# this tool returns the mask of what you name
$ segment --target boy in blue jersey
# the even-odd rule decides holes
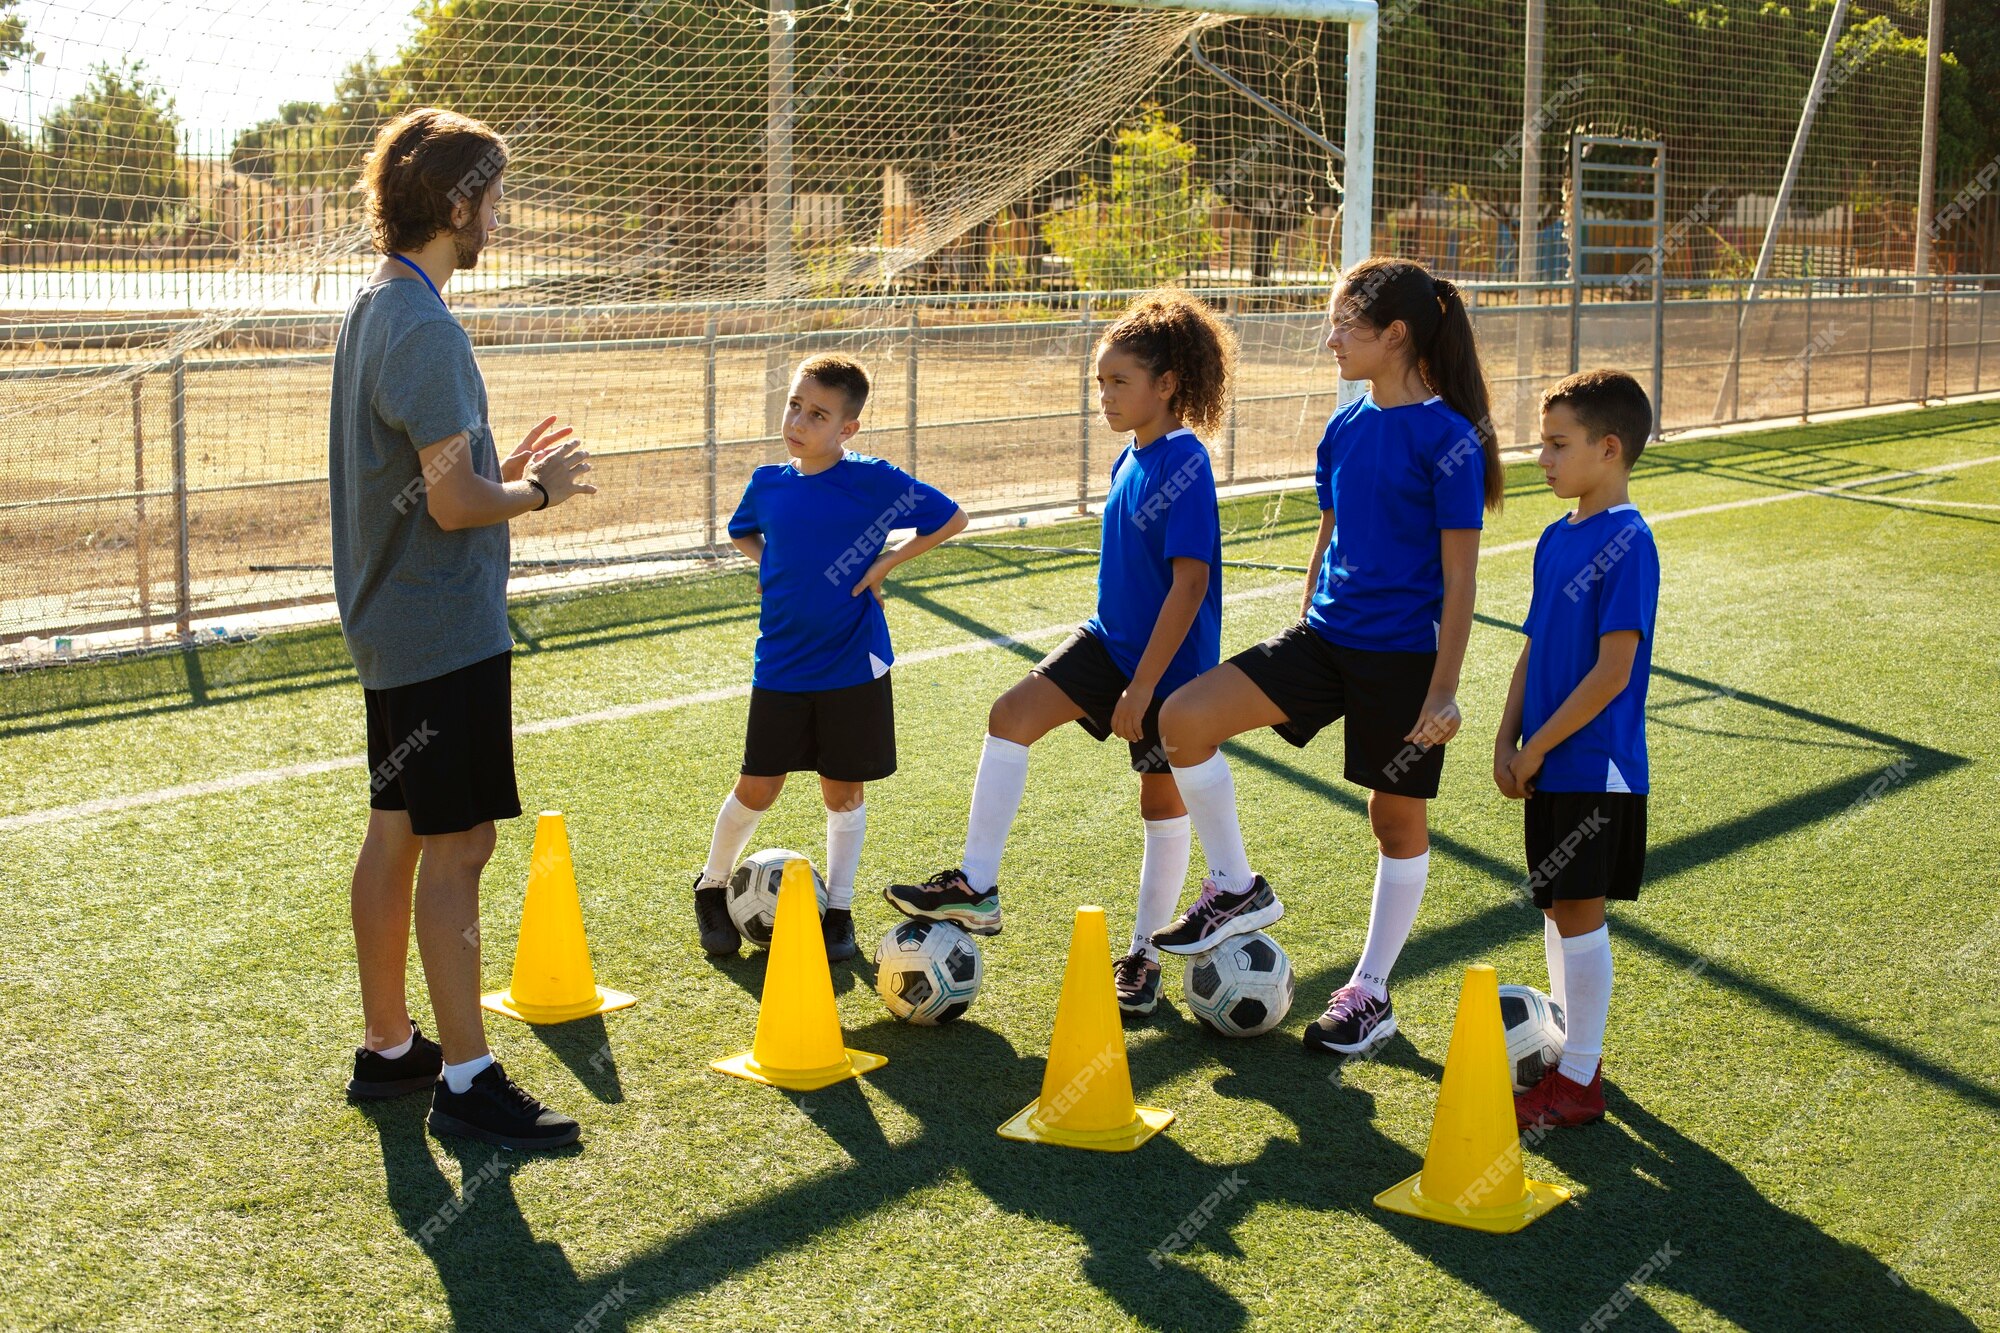
[[[1578,501],[1575,511],[1547,526],[1537,545],[1525,643],[1514,673],[1496,741],[1494,778],[1504,796],[1525,800],[1525,843],[1533,901],[1545,913],[1545,947],[1552,999],[1566,1012],[1565,1050],[1560,1065],[1515,1100],[1519,1126],[1589,1124],[1605,1114],[1600,1065],[1612,984],[1605,899],[1636,900],[1643,876],[1648,772],[1644,715],[1660,578],[1654,537],[1628,495],[1629,474],[1651,432],[1652,412],[1643,388],[1623,371],[1595,370],[1568,377],[1543,395],[1539,465],[1556,496]]]
[[[1141,296],[1103,335],[1097,349],[1096,372],[1102,413],[1110,427],[1133,438],[1114,463],[1104,509],[1096,613],[993,705],[974,786],[962,863],[918,883],[886,887],[887,901],[907,915],[952,921],[977,934],[1000,933],[998,874],[1004,843],[1025,792],[1030,745],[1071,721],[1100,741],[1115,736],[1127,743],[1132,769],[1138,773],[1145,840],[1131,948],[1112,969],[1122,1011],[1149,1014],[1158,1002],[1161,969],[1151,936],[1173,915],[1191,856],[1191,831],[1158,730],[1162,700],[1218,660],[1221,610],[1220,523],[1212,468],[1196,429],[1210,430],[1224,420],[1234,339],[1209,306],[1182,292],[1165,291]],[[1276,920],[1280,910],[1274,900],[1265,905],[1265,921]]]
[[[781,791],[790,771],[816,771],[828,814],[824,937],[830,962],[856,955],[850,904],[865,828],[864,784],[888,777],[897,768],[890,672],[893,657],[883,606],[882,582],[891,570],[962,531],[967,517],[952,499],[884,460],[846,451],[871,387],[864,368],[845,357],[825,353],[803,361],[793,379],[783,422],[789,463],[756,468],[727,527],[732,543],[755,564],[762,601],[742,773],[717,816],[707,862],[694,881],[694,903],[703,948],[712,955],[732,955],[741,941],[723,900],[728,881],[759,820]],[[893,550],[885,547],[892,530],[914,528],[917,535]]]

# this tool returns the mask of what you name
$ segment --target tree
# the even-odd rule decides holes
[[[143,66],[135,62],[122,68],[100,63],[85,90],[48,117],[43,127],[50,211],[56,215],[112,224],[134,224],[152,222],[187,195],[179,160],[177,143],[179,122],[173,101],[162,88],[144,78]]]
[[[1196,148],[1183,140],[1179,127],[1167,121],[1159,107],[1148,107],[1140,121],[1119,130],[1112,153],[1108,191],[1094,181],[1085,181],[1078,202],[1043,221],[1042,233],[1052,251],[1070,261],[1077,285],[1092,289],[1142,288],[1181,278],[1216,249],[1220,239],[1209,223],[1215,196],[1195,175]]]

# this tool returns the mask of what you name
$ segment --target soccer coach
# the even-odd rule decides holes
[[[498,227],[508,149],[500,136],[475,120],[433,107],[403,114],[380,131],[364,166],[363,184],[379,266],[352,299],[340,330],[334,360],[329,435],[330,510],[334,583],[343,632],[365,695],[371,809],[350,892],[366,1035],[355,1055],[349,1097],[369,1100],[431,1090],[430,1129],[525,1151],[574,1143],[579,1127],[517,1087],[488,1052],[479,1002],[478,881],[495,845],[495,820],[519,816],[511,737],[511,637],[506,612],[510,520],[593,492],[588,456],[551,415],[502,461],[488,423],[485,387],[467,335],[440,294],[456,270],[473,268]],[[410,1017],[405,979],[414,885],[415,931],[440,1041],[426,1039]]]

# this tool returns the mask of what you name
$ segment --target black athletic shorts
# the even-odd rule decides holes
[[[503,652],[436,678],[383,690],[364,689],[371,809],[407,811],[413,833],[426,836],[465,832],[489,821],[518,817],[521,812],[514,771],[511,720],[511,652]]]
[[[888,672],[870,681],[837,689],[797,692],[752,688],[742,773],[748,776],[777,776],[806,770],[840,782],[867,782],[888,778],[897,768],[892,689]]]
[[[1085,714],[1076,723],[1099,742],[1113,737],[1111,720],[1119,698],[1131,682],[1128,676],[1120,669],[1101,640],[1081,626],[1031,671],[1043,676],[1064,693]],[[1164,700],[1157,692],[1142,720],[1142,740],[1127,742],[1132,770],[1139,773],[1167,773],[1170,767],[1159,731],[1159,713]]]
[[[1436,797],[1446,746],[1425,747],[1404,739],[1417,722],[1428,693],[1436,652],[1362,650],[1331,644],[1302,619],[1279,634],[1229,658],[1286,716],[1286,721],[1271,728],[1292,745],[1302,747],[1333,721],[1345,718],[1345,778],[1371,790],[1426,799]]]
[[[1629,901],[1637,899],[1644,871],[1646,835],[1646,795],[1633,793],[1575,792],[1537,792],[1524,802],[1525,847],[1529,872],[1527,884],[1537,908],[1547,909],[1553,901],[1604,898]]]

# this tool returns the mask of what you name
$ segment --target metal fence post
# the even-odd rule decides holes
[[[1950,321],[1953,281],[1949,276],[1942,280],[1942,289],[1941,383],[1940,397],[1947,399],[1951,396],[1950,379]]]
[[[176,633],[184,643],[191,639],[192,595],[189,563],[190,531],[188,485],[186,460],[187,428],[185,362],[183,354],[176,353],[171,362],[170,399],[169,412],[171,427],[173,484],[176,530]]]
[[[135,523],[135,568],[142,642],[150,644],[152,637],[148,536],[147,532],[143,430],[143,372],[132,379],[130,388],[133,432]]]
[[[1092,315],[1090,300],[1085,297],[1079,319],[1081,350],[1079,377],[1078,457],[1076,513],[1088,514],[1089,474],[1089,450],[1091,426],[1091,389],[1094,376],[1094,359],[1091,335]]]
[[[1975,331],[1972,393],[1981,393],[1986,295],[1986,291],[1983,281],[1976,281],[1973,290],[1975,305]]]
[[[704,441],[703,446],[705,517],[705,544],[710,547],[718,545],[718,452],[717,381],[717,318],[711,313],[705,321],[703,342],[704,364]]]
[[[1235,478],[1238,441],[1238,405],[1241,364],[1240,353],[1242,345],[1241,326],[1236,299],[1232,295],[1224,300],[1224,315],[1236,334],[1239,352],[1238,373],[1230,378],[1229,395],[1226,418],[1224,461],[1224,484],[1231,483]]]
[[[1814,346],[1813,335],[1813,279],[1806,278],[1804,288],[1804,343],[1802,364],[1801,419],[1809,421],[1811,408],[1811,382]]]
[[[920,307],[913,304],[909,313],[906,340],[906,406],[905,421],[906,443],[906,470],[914,476],[918,465],[918,421]]]
[[[1868,317],[1867,322],[1867,351],[1864,368],[1864,406],[1872,405],[1872,393],[1873,363],[1876,350],[1876,324],[1877,310],[1882,294],[1878,284],[1874,293],[1867,298]]]
[[[1730,395],[1730,408],[1729,421],[1734,422],[1740,419],[1741,407],[1740,397],[1743,333],[1747,310],[1747,289],[1742,281],[1738,280],[1737,306],[1735,323],[1731,370],[1729,377]]]

